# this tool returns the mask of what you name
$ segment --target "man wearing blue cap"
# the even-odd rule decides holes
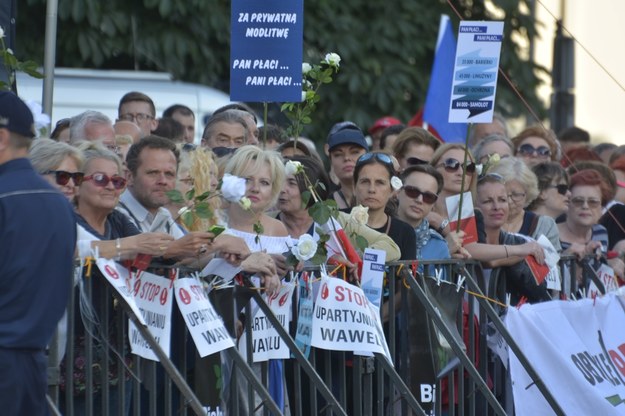
[[[359,157],[368,151],[368,146],[363,133],[359,128],[352,123],[349,123],[332,129],[328,137],[326,147],[326,151],[330,159],[331,169],[336,176],[339,182],[339,189],[332,193],[332,197],[337,203],[339,209],[346,209],[354,206],[353,173],[357,161]]]
[[[67,199],[35,172],[26,157],[34,135],[33,116],[29,108],[12,92],[0,92],[0,412],[4,415],[48,415],[46,400],[47,378],[47,363],[46,348],[66,307],[72,279],[72,265],[76,239],[76,226],[73,211]]]

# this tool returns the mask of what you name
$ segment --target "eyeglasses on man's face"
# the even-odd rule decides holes
[[[143,113],[126,113],[119,116],[120,121],[121,120],[140,123],[146,121],[154,119],[154,117],[150,115]]]

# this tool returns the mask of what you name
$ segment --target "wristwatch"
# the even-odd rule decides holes
[[[445,228],[449,225],[449,220],[444,218],[440,225],[436,230],[439,234],[443,235],[443,232]]]

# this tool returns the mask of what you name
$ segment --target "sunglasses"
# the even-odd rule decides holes
[[[573,206],[577,208],[581,208],[585,205],[586,205],[591,209],[595,209],[601,206],[601,200],[592,198],[575,197],[570,200],[570,201],[573,205]]]
[[[50,170],[42,173],[43,175],[54,174],[55,176],[55,180],[58,185],[64,186],[68,184],[70,179],[72,179],[75,186],[80,186],[84,179],[84,172],[70,172],[59,170]]]
[[[218,147],[214,147],[216,148],[212,148],[212,152],[214,153],[216,157],[220,158],[230,154],[234,154],[238,149],[238,148]]]
[[[524,156],[529,157],[535,155],[542,158],[547,158],[551,156],[551,151],[548,147],[544,146],[540,146],[536,148],[529,144],[523,144],[518,148],[517,152]]]
[[[550,188],[555,188],[560,195],[564,195],[568,192],[569,188],[567,184],[560,184],[556,185],[551,185],[547,187]]]
[[[394,172],[394,167],[393,162],[390,156],[384,153],[369,152],[371,153],[366,153],[360,156],[356,163],[357,166],[367,162],[371,160],[376,160],[382,163],[391,167]]]
[[[411,166],[420,165],[429,164],[429,162],[416,157],[410,157],[406,159],[406,163]]]
[[[402,187],[407,197],[414,199],[416,199],[421,196],[424,203],[429,204],[433,204],[437,201],[438,197],[436,194],[428,191],[422,191],[416,187],[407,185]]]
[[[456,159],[450,158],[442,162],[436,167],[444,167],[445,171],[452,173],[457,171],[462,165],[462,163]],[[471,162],[465,166],[466,173],[471,174],[475,173],[476,167],[475,163]]]
[[[123,189],[126,185],[126,179],[118,175],[114,175],[110,177],[105,174],[101,173],[96,173],[86,176],[82,179],[85,181],[93,181],[96,186],[103,187],[107,186],[111,182],[116,190]]]

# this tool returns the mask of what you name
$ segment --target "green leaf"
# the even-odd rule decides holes
[[[196,197],[194,198],[198,201],[202,201],[206,200],[210,195],[211,197],[211,192],[209,191],[207,191]]]
[[[182,214],[181,219],[186,228],[189,229],[193,226],[194,220],[194,216],[192,212],[191,211],[187,211]]]
[[[196,189],[192,188],[190,190],[186,192],[185,197],[187,201],[193,200],[195,194],[195,190]]]
[[[369,244],[367,240],[361,235],[355,233],[354,237],[356,245],[360,252],[364,252],[366,248],[367,248]]]
[[[171,202],[175,204],[182,204],[186,202],[182,195],[182,194],[179,190],[175,189],[173,190],[165,192],[170,201]]]
[[[257,234],[257,238],[259,234],[260,235],[264,234],[264,227],[260,221],[257,221],[253,226],[253,231]]]
[[[194,210],[195,214],[200,218],[205,219],[210,219],[213,217],[213,213],[208,203],[206,202],[201,202],[197,204],[196,203]]]
[[[311,196],[311,195],[310,191],[306,190],[307,191],[302,192],[301,197],[302,203],[302,207],[303,207],[307,206],[310,200]]]
[[[316,223],[320,224],[324,224],[328,222],[331,216],[331,209],[325,204],[329,201],[318,201],[309,208],[308,211],[309,215],[313,218]]]

